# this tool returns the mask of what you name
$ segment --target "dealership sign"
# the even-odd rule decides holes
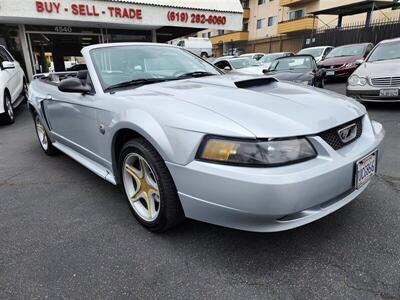
[[[0,0],[0,19],[18,21],[28,24],[48,24],[49,20],[54,20],[53,24],[72,25],[78,25],[82,23],[94,22],[98,24],[102,23],[124,25],[136,25],[145,27],[154,28],[165,26],[172,26],[202,28],[222,29],[233,30],[240,30],[242,25],[242,13],[214,11],[210,6],[210,10],[185,8],[179,8],[146,4],[124,3],[112,1],[107,1],[83,0],[79,1],[71,0],[54,1],[44,0]]]

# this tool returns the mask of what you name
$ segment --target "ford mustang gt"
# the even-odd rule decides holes
[[[163,44],[135,43],[91,45],[82,50],[88,70],[37,75],[30,86],[28,105],[33,117],[40,146],[49,155],[61,151],[111,183],[122,186],[129,206],[138,221],[151,231],[164,231],[182,221],[185,217],[242,230],[265,232],[281,231],[297,227],[321,218],[348,204],[365,190],[377,170],[377,164],[382,155],[383,126],[370,119],[364,107],[351,98],[311,87],[281,82],[273,77],[232,74],[225,74],[209,63],[183,49]]]

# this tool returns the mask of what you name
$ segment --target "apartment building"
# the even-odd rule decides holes
[[[311,31],[323,28],[335,28],[338,24],[338,15],[320,15],[315,18],[310,13],[349,4],[353,4],[363,0],[248,0],[246,1],[241,1],[244,9],[243,20],[243,27],[242,31],[229,31],[207,30],[198,32],[198,37],[209,37],[213,43],[215,54],[218,56],[230,48],[243,48],[247,52],[297,51],[303,46],[304,37],[310,34]],[[375,10],[372,14],[372,21],[400,19],[400,10],[394,10],[390,9]],[[366,22],[367,14],[365,13],[348,16],[344,16],[341,20],[342,27],[350,24]],[[393,2],[392,0],[388,0],[385,2]]]

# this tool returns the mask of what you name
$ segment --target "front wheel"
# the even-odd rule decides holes
[[[11,100],[11,98],[8,93],[5,93],[4,96],[4,102],[3,104],[4,108],[4,112],[1,116],[1,122],[4,124],[11,124],[15,122],[15,115],[13,106]]]
[[[151,144],[142,138],[138,138],[126,143],[122,150],[119,161],[121,177],[126,196],[132,212],[137,220],[144,226],[151,231],[158,232],[162,232],[180,223],[184,218],[183,212],[174,182],[163,160]]]

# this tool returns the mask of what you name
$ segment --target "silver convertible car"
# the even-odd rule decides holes
[[[96,45],[82,49],[88,71],[45,74],[36,76],[29,88],[29,108],[34,118],[38,139],[43,150],[50,155],[60,151],[66,154],[114,185],[121,184],[133,214],[141,224],[153,231],[163,231],[181,222],[185,217],[242,230],[265,232],[281,231],[297,227],[325,216],[344,206],[363,192],[377,169],[377,163],[382,154],[383,127],[370,119],[364,107],[352,99],[319,89],[282,82],[268,76],[226,75],[207,62],[183,49],[163,44],[134,43]]]

